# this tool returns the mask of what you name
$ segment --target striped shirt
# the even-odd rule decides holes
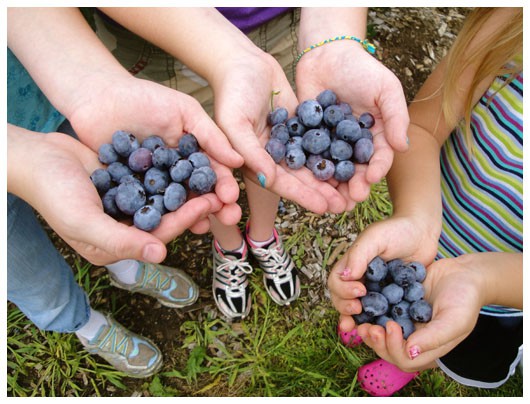
[[[440,239],[437,259],[445,257],[453,257],[468,253],[481,252],[523,252],[523,75],[522,73],[509,84],[502,88],[505,78],[498,77],[472,110],[471,119],[472,142],[466,142],[463,131],[459,128],[454,131],[445,143],[441,152],[441,181],[443,212],[442,232]],[[505,310],[488,306],[484,310],[501,312]]]

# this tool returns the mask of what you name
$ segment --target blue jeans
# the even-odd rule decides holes
[[[87,295],[76,282],[72,270],[53,244],[29,205],[18,197],[8,193],[7,198],[8,205],[7,238],[7,299],[16,305],[39,329],[60,332],[74,332],[83,326],[89,319],[90,307]]]

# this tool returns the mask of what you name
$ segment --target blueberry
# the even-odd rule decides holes
[[[337,138],[353,144],[358,141],[361,137],[361,129],[358,123],[354,121],[345,119],[339,122],[336,128],[336,134]]]
[[[272,138],[270,139],[269,139],[265,146],[265,149],[276,163],[280,163],[282,161],[285,156],[286,151],[286,147],[284,143],[280,140],[276,138]]]
[[[415,321],[424,323],[430,321],[432,317],[432,307],[427,301],[423,300],[419,300],[414,302],[410,305],[409,312],[411,318]]]
[[[323,118],[323,110],[321,105],[315,100],[305,100],[298,106],[297,111],[297,115],[304,126],[311,128],[315,128],[319,126]]]
[[[416,281],[416,282],[411,283],[410,285],[405,288],[405,292],[403,298],[411,303],[419,300],[423,298],[425,294],[424,288],[422,284],[422,283]]]
[[[286,144],[290,137],[289,132],[286,125],[283,123],[282,123],[274,125],[271,129],[270,138],[276,138],[282,142],[282,143]]]
[[[386,328],[386,324],[388,321],[392,321],[393,319],[385,314],[378,316],[375,319],[374,324],[381,326],[385,328]]]
[[[402,266],[406,265],[405,264],[403,260],[399,258],[397,258],[395,259],[390,260],[387,262],[387,266],[390,274],[393,274],[394,270],[399,267]]]
[[[217,179],[216,175],[212,168],[208,166],[204,166],[193,170],[188,182],[188,185],[191,191],[197,194],[201,195],[210,192],[214,189]]]
[[[131,168],[134,172],[143,173],[147,171],[148,169],[152,167],[152,152],[148,149],[140,147],[132,152],[129,156],[128,161],[129,168]]]
[[[336,139],[332,141],[331,140],[330,149],[331,158],[336,161],[349,160],[353,154],[353,149],[351,145],[345,141],[340,139]]]
[[[324,157],[320,154],[309,154],[306,159],[306,167],[312,171],[315,165],[320,162],[323,158]]]
[[[188,156],[188,160],[191,164],[194,169],[201,167],[208,166],[209,168],[210,164],[210,161],[208,157],[205,153],[199,151],[199,152],[192,153],[192,154]]]
[[[363,311],[360,313],[352,316],[354,320],[356,325],[364,324],[365,323],[369,323],[373,322],[374,318],[374,317],[370,315],[370,314]]]
[[[302,137],[298,136],[293,136],[295,137],[290,137],[286,144],[285,143],[286,148],[286,152],[294,148],[297,148],[302,149]]]
[[[392,283],[382,288],[381,292],[387,299],[389,303],[393,305],[399,303],[402,299],[405,293],[403,288],[398,285],[394,283]]]
[[[412,283],[416,282],[416,276],[415,271],[411,268],[407,266],[399,266],[392,271],[392,277],[395,283],[405,288],[412,284]]]
[[[154,167],[161,169],[168,169],[173,163],[174,152],[171,151],[176,149],[168,148],[164,146],[158,146],[152,153],[152,163]]]
[[[335,127],[340,121],[344,120],[344,114],[341,108],[337,105],[330,105],[324,109],[323,119],[325,123],[328,127]]]
[[[306,130],[306,127],[302,124],[297,116],[290,118],[286,121],[286,126],[290,135],[290,136],[294,137],[295,136],[303,136]]]
[[[343,112],[345,116],[348,115],[352,115],[352,111],[353,112],[351,107],[348,103],[342,102],[338,103],[337,105],[340,107]]]
[[[145,138],[140,146],[148,149],[152,152],[154,152],[157,148],[166,146],[164,140],[159,136],[155,135],[151,135],[146,138]]]
[[[409,312],[410,302],[403,300],[400,301],[400,302],[396,304],[391,307],[390,311],[392,318],[396,321],[401,318],[410,318]]]
[[[135,182],[141,185],[142,185],[142,183],[138,177],[134,174],[123,175],[119,180],[119,184],[126,183]]]
[[[128,183],[123,183],[118,186],[118,190],[115,198],[116,204],[121,211],[126,214],[131,216],[140,208],[145,204],[146,200],[146,194],[144,189],[139,183],[131,182],[126,182]]]
[[[406,265],[412,268],[415,272],[416,276],[416,281],[418,282],[422,282],[425,280],[426,276],[426,268],[421,262],[415,261],[408,264]]]
[[[267,123],[271,126],[273,126],[277,124],[281,124],[285,123],[288,117],[288,112],[285,108],[281,107],[277,108],[270,112],[267,116]]]
[[[395,320],[401,327],[403,334],[403,338],[406,339],[415,331],[415,327],[413,321],[408,318],[397,318],[399,319]]]
[[[304,152],[301,148],[294,148],[295,147],[292,148],[286,152],[285,159],[286,164],[289,168],[294,169],[298,169],[304,166],[306,162],[306,156]]]
[[[92,172],[90,178],[92,182],[97,189],[98,193],[103,194],[109,190],[111,186],[111,177],[108,171],[102,168],[98,168]]]
[[[169,173],[171,178],[174,182],[182,182],[189,178],[193,170],[192,164],[187,160],[179,160],[169,169]]]
[[[329,134],[325,131],[320,129],[309,129],[303,136],[302,141],[302,146],[305,151],[311,154],[319,154],[321,153],[330,147],[331,141]]]
[[[381,257],[377,256],[372,259],[368,265],[367,269],[365,273],[366,279],[372,281],[382,281],[386,277],[387,273],[387,267],[385,261]]]
[[[168,186],[165,191],[164,196],[164,204],[165,208],[169,211],[175,211],[185,203],[187,197],[187,193],[185,188],[182,184],[175,182],[171,182]]]
[[[164,195],[162,194],[154,194],[156,195],[152,195],[147,198],[146,205],[150,205],[151,206],[159,211],[161,215],[167,213],[167,209],[165,208],[164,201]]]
[[[353,156],[354,154],[354,160],[358,163],[363,164],[368,162],[372,156],[374,152],[374,146],[371,140],[364,138],[362,138],[355,142]]]
[[[102,201],[104,212],[110,216],[116,219],[121,219],[123,216],[122,212],[119,209],[116,204],[115,199],[118,189],[117,187],[110,188],[103,196]]]
[[[355,172],[355,167],[354,163],[348,160],[343,160],[345,161],[340,161],[336,164],[335,169],[334,177],[337,181],[342,182],[346,182],[350,180],[354,176]]]
[[[98,150],[98,158],[101,163],[106,164],[110,164],[119,160],[119,156],[113,146],[109,143],[105,143],[100,146]]]
[[[139,209],[134,213],[133,220],[133,224],[138,228],[145,231],[150,231],[158,227],[161,221],[161,214],[158,210],[153,207],[149,205],[145,205]]]
[[[360,298],[364,313],[365,311],[369,316],[374,317],[382,315],[386,313],[389,307],[388,301],[381,293],[375,292],[369,292],[364,296]]]
[[[123,177],[124,176],[133,174],[132,170],[127,166],[124,164],[120,162],[115,162],[108,165],[107,170],[109,173],[111,177],[114,182],[119,183],[122,176]]]
[[[113,132],[112,139],[112,144],[115,150],[119,155],[123,157],[127,157],[136,149],[140,148],[140,145],[137,139],[132,133],[120,130]]]
[[[360,138],[364,138],[368,139],[373,142],[373,136],[372,132],[368,129],[364,128],[361,128],[361,133]]]
[[[368,112],[365,112],[360,115],[358,119],[360,127],[369,129],[374,126],[375,120],[372,114]]]
[[[199,151],[199,146],[198,142],[196,138],[193,134],[187,134],[183,135],[179,140],[178,144],[178,148],[179,154],[183,157],[187,157],[191,154],[195,152]]]
[[[312,170],[315,177],[320,180],[325,181],[333,177],[335,171],[335,167],[334,163],[330,160],[325,159],[321,159],[313,165]]]
[[[317,95],[316,100],[324,109],[328,107],[337,103],[337,97],[335,93],[331,90],[330,89],[326,89]]]
[[[368,279],[365,283],[366,290],[369,291],[378,292],[380,293],[385,285],[384,286],[384,282],[380,281],[368,281]]]
[[[163,194],[165,190],[169,183],[169,175],[167,171],[152,167],[145,173],[143,185],[146,190],[150,195],[157,194]]]

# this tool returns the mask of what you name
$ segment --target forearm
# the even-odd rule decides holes
[[[440,145],[427,131],[411,123],[408,130],[409,142],[409,151],[395,154],[393,164],[387,176],[387,180],[391,199],[393,204],[394,215],[401,216],[416,216],[426,223],[434,236],[438,237],[441,229],[442,210],[440,180],[440,164],[439,160],[440,150]]]
[[[96,81],[90,78],[103,71],[109,77],[114,74],[125,75],[129,74],[117,62],[100,41],[87,23],[77,8],[8,8],[8,22],[7,39],[9,47],[25,67],[37,84],[58,110],[66,116],[70,117],[80,93],[87,91],[96,85]]]
[[[250,56],[260,56],[264,53],[257,47],[236,27],[232,24],[214,8],[180,8],[156,8],[113,7],[100,9],[107,15],[128,29],[169,53],[181,61],[212,84],[222,79],[225,72],[224,66],[228,63],[234,63]]]
[[[298,50],[301,51],[311,45],[332,37],[343,35],[352,35],[364,40],[366,34],[367,16],[367,8],[363,7],[342,8],[330,7],[322,8],[308,7],[304,7],[301,11],[299,36],[298,41]]]
[[[487,252],[483,253],[466,254],[456,258],[461,264],[475,273],[477,277],[481,278],[483,282],[484,300],[482,305],[487,305],[492,304],[521,309],[523,308],[523,253],[494,252]]]

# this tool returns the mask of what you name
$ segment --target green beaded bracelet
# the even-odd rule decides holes
[[[303,55],[312,50],[325,44],[340,40],[353,40],[361,44],[365,50],[371,54],[375,54],[376,47],[366,39],[362,40],[354,36],[346,35],[338,36],[324,40],[318,43],[312,45],[305,49],[298,55],[296,59],[296,64],[300,60]]]

